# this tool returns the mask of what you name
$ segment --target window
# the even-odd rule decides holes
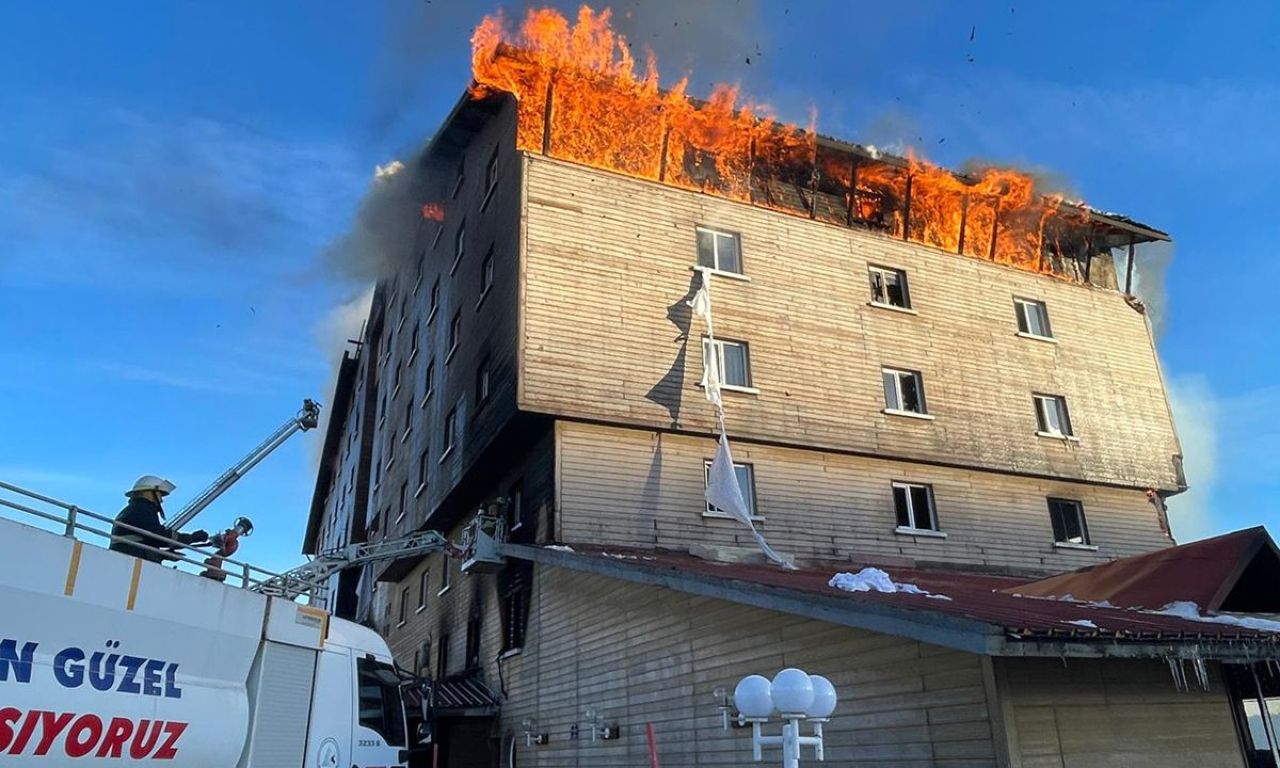
[[[411,364],[414,360],[418,352],[419,328],[415,323],[411,336],[411,344],[410,353],[408,357],[408,362]]]
[[[734,462],[734,469],[741,492],[746,506],[753,518],[757,517],[756,503],[754,485],[754,473],[752,464]],[[707,503],[703,515],[714,517],[730,517],[727,513]],[[704,487],[709,481],[709,477],[712,460],[707,458],[704,462]]]
[[[507,495],[508,501],[506,511],[507,532],[512,532],[522,527],[523,521],[522,496],[522,486],[523,480],[517,480],[508,491]]]
[[[419,653],[420,665],[413,671],[417,675],[422,675],[426,670],[430,664],[431,646],[431,640],[422,640]]]
[[[446,414],[442,436],[442,454],[439,461],[443,461],[453,449],[455,441],[456,407]]]
[[[407,510],[408,492],[408,481],[404,481],[400,486],[398,504],[398,512],[394,522],[398,523],[404,518]]]
[[[406,731],[399,678],[392,666],[369,657],[360,657],[355,660],[358,690],[358,721],[360,726],[371,730],[380,735],[388,746],[404,747]]]
[[[1091,544],[1084,513],[1081,502],[1074,500],[1055,498],[1047,499],[1054,536],[1054,540],[1056,544],[1080,545],[1087,546]]]
[[[1065,399],[1059,396],[1035,394],[1033,398],[1035,403],[1038,427],[1038,434],[1043,436],[1060,437],[1072,437],[1073,433]]]
[[[398,362],[394,372],[393,381],[393,386],[391,394],[392,399],[396,398],[400,389],[401,385],[402,365]]]
[[[480,273],[479,298],[477,306],[482,302],[493,285],[494,275],[494,248],[491,246],[482,262]]]
[[[440,681],[446,677],[449,653],[449,633],[443,633],[437,643],[437,652],[435,678]]]
[[[902,413],[927,415],[921,376],[919,372],[885,368],[881,370],[885,396],[886,412],[902,414]]]
[[[396,331],[399,332],[405,322],[407,317],[408,297],[403,295],[399,297],[399,313]]]
[[[386,441],[386,447],[384,452],[385,456],[385,466],[389,468],[392,464],[395,457],[395,447],[396,443],[392,437],[388,437]]]
[[[413,289],[413,295],[416,296],[423,280],[426,257],[425,251],[420,253],[417,262],[416,277]]]
[[[871,293],[871,303],[879,305],[908,309],[911,305],[905,271],[896,269],[876,266],[869,266],[869,273]]]
[[[456,351],[460,342],[461,326],[462,321],[461,312],[459,309],[454,315],[450,323],[448,338],[448,351],[446,355],[446,365]]]
[[[743,274],[743,269],[740,250],[740,239],[738,234],[697,226],[698,265],[729,273]]]
[[[386,412],[387,392],[383,390],[379,399],[378,410],[378,422],[380,427],[385,422]]]
[[[751,389],[751,384],[748,345],[744,342],[704,339],[704,356],[713,359],[721,378],[721,386],[743,389]]]
[[[482,212],[486,208],[496,189],[498,178],[498,163],[499,155],[498,148],[495,147],[486,166],[485,179],[486,177],[486,192],[481,207]]]
[[[425,374],[424,394],[422,400],[422,405],[425,406],[432,396],[434,392],[435,364],[435,360],[433,357],[428,363]]]
[[[1042,302],[1028,299],[1014,298],[1018,329],[1020,334],[1040,338],[1053,338],[1048,318],[1046,305]]]
[[[905,529],[929,531],[939,531],[931,486],[927,485],[898,482],[894,482],[892,485],[898,529]]]
[[[532,572],[529,562],[511,563],[499,574],[499,589],[502,596],[501,615],[503,635],[502,640],[502,651],[506,652],[522,648],[525,642],[529,609],[532,595]]]
[[[437,277],[433,283],[430,294],[430,301],[429,312],[427,320],[428,326],[433,321],[439,308],[440,292],[440,277]]]
[[[482,621],[480,616],[474,613],[468,618],[465,641],[465,669],[470,670],[478,669],[480,662],[480,654]]]
[[[427,485],[427,473],[429,449],[425,447],[421,452],[418,467],[417,487],[415,491],[415,497],[421,494],[425,489]]]
[[[381,472],[382,463],[375,461],[373,464],[373,486],[375,490],[380,486]]]
[[[463,258],[465,251],[465,219],[460,224],[455,236],[455,251],[454,260],[450,269],[451,276],[456,271]]]
[[[418,605],[417,610],[422,611],[427,607],[428,601],[428,594],[430,578],[430,569],[428,568],[423,570],[420,576],[419,585]]]
[[[411,433],[413,422],[413,415],[414,401],[410,396],[405,404],[404,422],[401,443],[405,442]]]
[[[448,590],[451,586],[452,557],[447,553],[443,555],[443,562],[441,568],[441,585],[437,594],[442,594]]]
[[[460,193],[465,181],[466,158],[465,154],[459,158],[457,169],[457,179],[451,196],[456,199]]]
[[[491,368],[490,359],[486,357],[480,364],[477,369],[476,380],[476,390],[475,394],[477,406],[487,402],[490,394],[491,378]]]
[[[409,602],[410,587],[405,587],[401,589],[398,619],[398,626],[403,626],[407,620],[407,610]]]

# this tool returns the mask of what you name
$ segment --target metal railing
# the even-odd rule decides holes
[[[58,511],[39,509],[0,495],[0,507],[5,507],[55,525],[65,537],[84,541],[78,533],[87,534],[106,540],[107,546],[116,541],[126,541],[133,547],[158,555],[162,562],[172,562],[196,567],[204,574],[236,577],[240,587],[256,591],[264,584],[278,578],[278,574],[245,562],[219,556],[214,550],[181,542],[116,520],[77,506],[0,480],[0,490],[53,507]],[[133,537],[117,536],[112,532],[115,527],[141,536],[141,542]],[[197,560],[179,551],[190,550],[203,556],[205,560]],[[105,524],[105,528],[95,527],[94,523]],[[156,546],[145,542],[155,542],[162,546]]]

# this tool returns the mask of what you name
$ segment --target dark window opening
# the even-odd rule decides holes
[[[468,620],[466,631],[465,666],[466,671],[478,669],[480,665],[482,624],[481,616],[473,613]]]
[[[901,270],[874,266],[870,266],[869,271],[872,303],[906,309],[911,306],[906,273]]]
[[[1078,501],[1065,499],[1049,498],[1048,504],[1055,542],[1060,543],[1087,545],[1091,544],[1082,504]]]

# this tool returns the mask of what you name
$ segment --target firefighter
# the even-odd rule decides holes
[[[116,523],[112,528],[110,549],[153,562],[161,562],[168,559],[163,553],[147,549],[141,544],[164,550],[173,550],[177,548],[172,539],[184,545],[206,543],[209,535],[203,530],[186,533],[170,531],[164,524],[164,512],[161,505],[163,499],[177,487],[168,480],[152,475],[141,476],[126,494],[129,500],[127,506],[115,517]],[[121,523],[146,531],[146,535],[124,527]]]

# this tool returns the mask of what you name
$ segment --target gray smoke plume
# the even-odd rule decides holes
[[[396,160],[376,168],[366,193],[359,203],[351,228],[327,247],[322,254],[325,267],[343,278],[364,283],[388,276],[412,257],[417,234],[422,225],[422,203],[426,195],[426,179],[416,155],[408,162]]]

